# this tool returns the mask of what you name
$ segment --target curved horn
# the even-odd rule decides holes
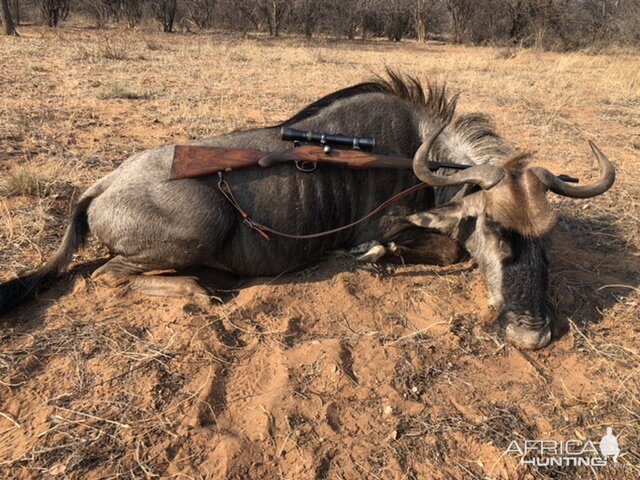
[[[600,170],[600,178],[590,185],[573,185],[563,181],[548,170],[544,168],[540,167],[531,168],[531,170],[548,189],[557,194],[573,198],[588,198],[600,195],[610,189],[615,180],[615,168],[608,159],[592,141],[588,142],[599,164]]]
[[[495,185],[504,177],[505,173],[502,167],[486,164],[475,165],[452,175],[439,175],[434,173],[429,169],[428,162],[429,153],[433,145],[447,125],[443,125],[428,139],[423,143],[414,155],[413,164],[413,170],[415,175],[423,182],[431,186],[437,187],[441,187],[461,185],[469,183],[477,185],[485,190],[489,189]]]

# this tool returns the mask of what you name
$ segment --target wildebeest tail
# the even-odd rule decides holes
[[[79,201],[75,207],[68,226],[61,243],[54,257],[42,267],[35,272],[8,281],[0,285],[0,316],[6,314],[25,300],[35,292],[38,287],[56,278],[61,270],[70,263],[74,253],[81,247],[89,231],[87,216],[87,210],[94,197],[86,196]]]

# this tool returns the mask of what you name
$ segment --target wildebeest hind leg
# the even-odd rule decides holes
[[[207,291],[200,285],[195,277],[179,276],[164,276],[144,275],[151,269],[129,262],[120,256],[116,256],[92,274],[93,279],[112,287],[125,287],[148,295],[168,297],[187,298],[197,301],[208,302],[210,297]]]

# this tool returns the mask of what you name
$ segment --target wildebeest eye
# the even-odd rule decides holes
[[[499,241],[499,250],[501,257],[501,261],[506,261],[510,260],[513,256],[513,250],[510,243],[507,239],[503,238],[502,237]]]

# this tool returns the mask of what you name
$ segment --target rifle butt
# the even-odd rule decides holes
[[[172,180],[191,178],[213,175],[221,171],[226,171],[254,166],[258,166],[258,162],[266,153],[258,150],[248,150],[229,148],[194,145],[175,145],[172,165],[169,179]]]

